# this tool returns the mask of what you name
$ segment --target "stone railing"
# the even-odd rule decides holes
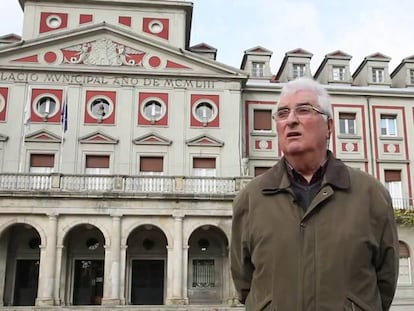
[[[95,193],[124,193],[128,194],[143,193],[151,193],[155,194],[159,193],[182,194],[213,194],[220,195],[222,194],[231,195],[236,193],[253,178],[249,177],[235,177],[231,178],[217,177],[172,176],[147,175],[139,176],[111,175],[88,175],[60,174],[56,173],[48,174],[0,173],[0,191],[51,191]],[[413,199],[407,198],[393,198],[393,205],[395,209],[413,210]]]
[[[197,194],[234,194],[240,190],[252,178],[248,177],[221,178],[217,177],[172,176],[130,176],[108,175],[89,175],[59,174],[55,173],[49,174],[32,174],[10,173],[0,173],[0,191],[45,191],[86,192],[97,192],[150,193],[174,193]]]

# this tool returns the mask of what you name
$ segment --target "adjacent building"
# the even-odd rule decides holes
[[[365,57],[355,72],[351,74],[349,63],[352,56],[340,50],[328,54],[313,75],[310,66],[313,54],[301,48],[287,52],[275,75],[270,65],[272,51],[258,45],[245,51],[239,69],[216,62],[216,48],[204,43],[190,46],[193,3],[186,1],[159,0],[83,1],[46,0],[40,1],[18,0],[25,14],[22,36],[11,34],[0,38],[0,306],[47,306],[58,311],[65,306],[182,305],[193,311],[196,305],[214,305],[217,310],[240,309],[229,271],[229,246],[233,198],[244,184],[273,165],[282,156],[271,116],[284,83],[300,76],[312,77],[326,86],[332,98],[336,124],[329,148],[349,165],[372,174],[387,186],[392,195],[396,209],[412,209],[414,137],[414,56],[405,58],[391,73],[388,67],[390,57],[379,52]],[[414,243],[414,233],[411,227],[399,226],[400,242],[400,278],[393,310],[411,310],[414,305],[414,291],[411,254]]]

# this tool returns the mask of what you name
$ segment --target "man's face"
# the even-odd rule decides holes
[[[306,106],[310,105],[321,111],[316,94],[312,91],[302,90],[296,92],[284,95],[280,100],[278,107],[278,111],[285,108],[289,108],[291,110],[287,118],[283,119],[276,118],[279,144],[282,151],[285,155],[298,155],[316,151],[316,154],[326,151],[327,146],[327,140],[329,137],[332,126],[332,119],[327,120],[325,115],[313,110],[306,114],[296,113],[292,110],[299,106]]]

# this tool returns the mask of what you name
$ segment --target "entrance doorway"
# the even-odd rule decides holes
[[[75,273],[74,278],[73,301],[73,305],[100,305],[103,295],[103,286],[104,264],[104,260],[75,260]]]
[[[164,300],[164,260],[132,260],[132,275],[131,298],[131,303],[135,305],[162,305]]]
[[[15,277],[14,298],[14,306],[34,306],[37,295],[38,286],[39,266],[39,260],[16,260],[16,273]]]

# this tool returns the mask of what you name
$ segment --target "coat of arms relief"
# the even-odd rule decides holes
[[[103,38],[95,41],[69,47],[62,50],[65,56],[64,63],[82,64],[102,66],[120,66],[124,65],[131,66],[142,66],[142,59],[145,54],[145,52],[131,48],[108,39]]]

